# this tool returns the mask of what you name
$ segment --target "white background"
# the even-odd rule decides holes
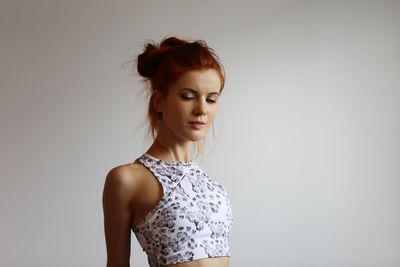
[[[205,160],[198,162],[210,176],[226,186],[230,195],[234,217],[231,239],[231,266],[330,267],[355,266],[400,266],[400,1],[194,1],[190,0],[136,1],[25,1],[2,0],[0,7],[0,175],[0,266],[105,266],[106,256],[101,198],[106,174],[113,167],[131,162],[146,150],[149,144],[143,141],[147,100],[139,92],[143,86],[136,74],[121,65],[142,51],[146,39],[159,41],[166,36],[205,40],[219,55],[227,73],[226,86],[222,94],[216,122],[217,137],[214,150],[211,134]],[[131,266],[147,266],[147,258],[132,234]]]

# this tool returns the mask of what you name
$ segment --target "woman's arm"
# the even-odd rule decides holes
[[[102,198],[104,217],[104,224],[107,252],[107,267],[129,267],[131,241],[131,225],[134,215],[134,210],[133,203],[135,203],[135,199],[138,195],[138,183],[132,174],[132,172],[127,166],[118,166],[113,169],[107,174],[103,192],[103,198]]]

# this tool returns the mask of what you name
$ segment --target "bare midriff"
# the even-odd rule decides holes
[[[162,267],[228,267],[229,265],[229,258],[230,257],[226,256],[224,257],[220,257],[208,258],[186,262],[181,263],[177,264],[167,265],[162,265]]]

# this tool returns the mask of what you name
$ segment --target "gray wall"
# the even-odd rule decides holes
[[[101,199],[105,176],[112,167],[131,162],[150,145],[143,141],[146,101],[138,93],[143,86],[138,78],[120,65],[142,50],[145,39],[161,40],[165,35],[206,40],[221,58],[228,74],[216,123],[217,139],[214,151],[211,135],[205,160],[198,162],[210,176],[227,187],[233,207],[234,221],[231,238],[231,266],[303,266],[400,266],[400,29],[400,1],[126,1],[2,1],[0,8],[0,123],[1,127],[0,154],[1,181],[0,188],[0,266],[105,266],[106,256]],[[132,266],[146,266],[146,256],[132,234]]]

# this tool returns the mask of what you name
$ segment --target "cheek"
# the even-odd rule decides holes
[[[167,115],[171,121],[179,121],[180,118],[184,117],[187,112],[188,108],[187,107],[184,103],[174,103],[174,104],[169,106],[167,110]]]
[[[218,106],[216,105],[215,105],[211,107],[209,111],[209,117],[212,119],[214,119],[216,115],[218,110]]]
[[[177,114],[177,116],[182,116],[180,117],[187,115],[188,111],[190,113],[191,108],[189,104],[190,103],[186,103],[182,102],[181,103],[177,103],[174,108],[175,108],[175,110]]]

